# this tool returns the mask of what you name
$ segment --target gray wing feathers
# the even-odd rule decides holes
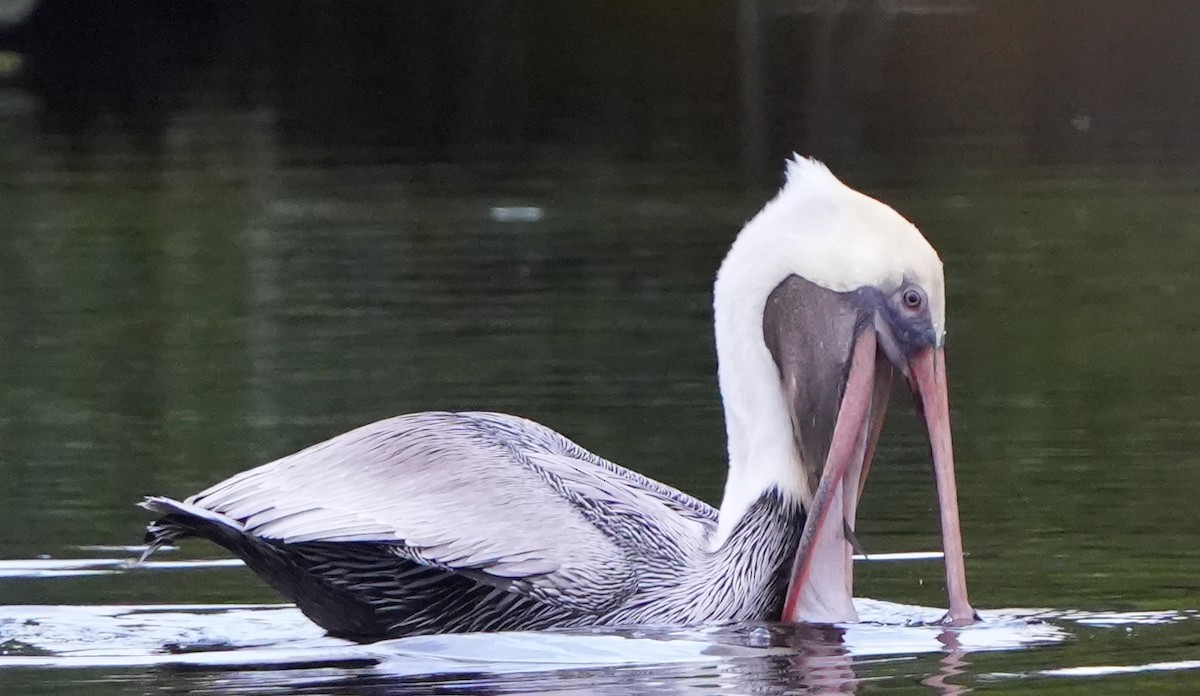
[[[555,597],[570,598],[573,607],[598,611],[636,590],[636,570],[644,560],[638,536],[613,533],[649,515],[660,529],[650,548],[698,543],[711,526],[702,506],[696,514],[691,499],[667,488],[648,492],[634,479],[612,475],[611,466],[547,428],[522,419],[496,414],[420,413],[381,421],[349,432],[295,454],[232,477],[185,501],[242,523],[247,534],[283,542],[373,542],[395,545],[397,555],[430,565],[470,574],[553,601]],[[585,453],[590,461],[570,456]]]

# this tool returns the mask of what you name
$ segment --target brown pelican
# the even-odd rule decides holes
[[[939,496],[951,624],[970,623],[956,498],[943,352],[945,296],[941,259],[914,226],[889,207],[840,183],[821,163],[796,157],[781,192],[743,228],[720,268],[714,288],[715,333],[727,433],[729,473],[720,509],[598,457],[547,427],[514,416],[492,413],[418,413],[375,422],[224,481],[183,501],[149,497],[142,506],[162,515],[148,530],[149,551],[187,535],[204,537],[226,547],[330,634],[361,640],[425,633],[629,624],[693,624],[777,619],[821,623],[854,621],[851,562],[856,511],[896,371],[906,378],[926,419]]]

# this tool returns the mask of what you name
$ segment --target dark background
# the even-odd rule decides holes
[[[1184,0],[893,0],[629,1],[487,0],[428,2],[238,2],[234,0],[40,0],[0,32],[0,48],[22,56],[7,76],[38,98],[45,129],[79,135],[107,126],[132,129],[153,144],[172,115],[197,98],[271,106],[289,146],[343,147],[342,158],[415,162],[494,163],[521,157],[524,147],[541,144],[595,144],[627,158],[700,155],[742,163],[749,174],[773,179],[779,157],[794,150],[836,161],[867,152],[901,154],[927,139],[1003,150],[1008,156],[1061,160],[1141,156],[1194,158],[1200,117],[1200,4]]]

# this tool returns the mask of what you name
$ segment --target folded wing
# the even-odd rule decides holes
[[[421,413],[389,419],[359,428],[297,453],[233,477],[185,500],[185,504],[206,510],[239,526],[242,533],[284,548],[320,547],[326,555],[343,544],[385,548],[402,560],[515,593],[571,613],[595,615],[612,609],[637,591],[637,576],[647,565],[662,566],[701,546],[715,521],[715,511],[704,503],[594,456],[552,430],[523,419],[490,413]]]

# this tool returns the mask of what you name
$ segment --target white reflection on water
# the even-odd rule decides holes
[[[330,684],[351,691],[386,684],[386,693],[403,693],[395,688],[450,680],[459,686],[485,684],[491,689],[561,687],[566,675],[588,675],[582,683],[612,690],[638,692],[652,682],[675,685],[657,691],[674,694],[684,685],[725,687],[785,683],[818,690],[853,691],[863,678],[876,679],[924,655],[937,656],[937,667],[921,681],[939,694],[962,693],[962,679],[1006,680],[1045,677],[1080,678],[1200,668],[1196,660],[1157,660],[1139,664],[1061,666],[1016,673],[995,672],[964,676],[965,655],[987,651],[1010,651],[1063,643],[1076,635],[1174,625],[1200,618],[1198,611],[1089,612],[1046,609],[983,610],[981,624],[950,630],[935,624],[945,610],[859,598],[855,603],[863,623],[841,626],[750,625],[689,629],[647,627],[546,632],[420,636],[361,645],[327,636],[291,605],[0,605],[0,668],[183,669],[205,674],[200,690],[321,689]],[[130,568],[125,558],[0,560],[0,577],[22,581],[96,573],[122,573]],[[240,560],[152,561],[137,567],[141,571],[172,571],[237,566]]]
[[[1197,618],[1198,612],[1192,611],[1145,611],[1123,612],[1065,612],[1058,614],[1060,618],[1087,625],[1110,627],[1116,626],[1139,625],[1157,625],[1177,622]]]
[[[0,667],[117,667],[183,665],[217,667],[372,664],[391,674],[524,671],[699,662],[792,655],[792,628],[772,627],[778,638],[767,647],[750,637],[750,628],[725,627],[706,629],[609,629],[585,631],[418,636],[360,645],[326,636],[294,607],[283,605],[154,605],[142,606],[0,606],[0,630],[6,655],[0,658]],[[946,651],[946,629],[924,623],[938,619],[942,610],[859,599],[858,606],[867,623],[834,628],[829,641],[850,657],[889,656]],[[962,651],[1001,650],[1062,641],[1069,635],[1062,627],[1032,619],[1027,612],[985,612],[983,624],[954,631]]]
[[[1089,666],[1054,669],[1037,672],[1037,676],[1068,677],[1087,677],[1110,676],[1148,672],[1194,670],[1200,669],[1200,660],[1183,660],[1170,662],[1158,662],[1139,665],[1104,666]]]
[[[189,570],[237,567],[245,564],[239,559],[226,559],[171,561],[154,561],[139,563],[126,559],[55,559],[48,558],[24,560],[0,560],[0,578],[47,579],[118,573],[135,566],[139,569],[154,570]]]

